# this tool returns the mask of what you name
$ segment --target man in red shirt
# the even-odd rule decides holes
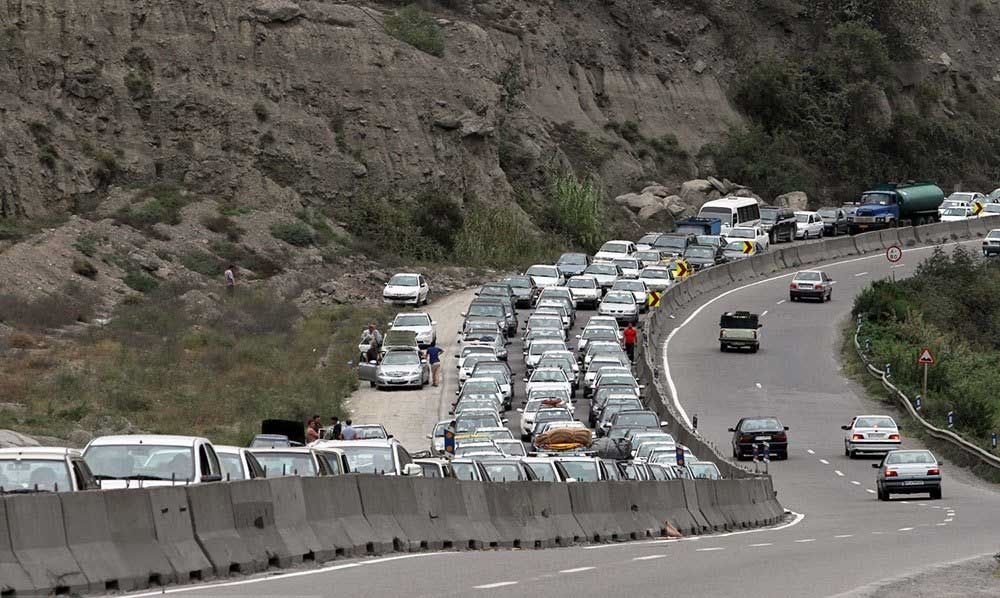
[[[637,337],[637,330],[630,321],[630,323],[624,331],[623,338],[625,350],[630,360],[634,362],[635,348]]]

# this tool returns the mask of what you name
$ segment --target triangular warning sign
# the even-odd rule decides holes
[[[928,348],[923,348],[919,356],[918,360],[918,364],[923,365],[935,365],[935,359],[933,355]]]

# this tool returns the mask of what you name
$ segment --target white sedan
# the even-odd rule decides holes
[[[598,252],[594,254],[594,259],[598,260],[602,259],[611,260],[618,258],[624,258],[631,257],[637,250],[635,243],[630,241],[618,240],[614,240],[604,243]]]
[[[415,313],[404,313],[398,314],[390,324],[390,329],[397,330],[411,331],[415,333],[418,344],[423,347],[436,343],[436,322],[431,319],[430,315],[424,312],[417,312]]]
[[[563,369],[555,367],[538,368],[534,370],[529,378],[524,378],[526,385],[526,394],[530,394],[534,390],[565,390],[572,396],[573,391],[572,384]]]
[[[769,246],[770,237],[767,231],[760,227],[742,226],[733,227],[725,234],[725,238],[729,244],[733,244],[734,242],[749,241],[760,245],[767,249]]]
[[[819,239],[823,237],[825,233],[825,226],[821,217],[818,212],[804,211],[795,211],[796,227],[795,239],[807,239],[811,237]]]
[[[556,266],[548,265],[533,265],[525,271],[525,275],[530,277],[535,281],[536,286],[543,289],[550,286],[562,286],[565,282],[565,277],[561,274]]]
[[[840,426],[843,430],[847,431],[844,442],[846,456],[853,459],[857,454],[879,454],[900,448],[901,444],[900,432],[897,424],[891,417],[883,415],[863,415],[855,417],[849,425]]]
[[[392,276],[383,289],[383,298],[385,303],[421,305],[429,302],[429,287],[426,280],[422,275],[415,273],[399,273]]]

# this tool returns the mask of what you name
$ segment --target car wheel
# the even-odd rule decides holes
[[[720,343],[720,352],[726,352],[727,350],[727,345],[724,343]]]
[[[735,460],[738,461],[740,460],[740,455],[738,451],[737,451],[735,447],[733,447],[732,450],[732,455]]]
[[[374,382],[370,382],[370,386],[371,388],[375,388],[377,389],[376,383]]]
[[[883,490],[881,486],[877,486],[877,500],[881,501],[885,501],[889,500],[889,497],[887,493]]]
[[[832,290],[829,292],[828,293],[826,299],[828,301],[832,301]]]
[[[751,347],[751,353],[757,353],[759,349],[759,345],[755,345]]]
[[[942,492],[941,488],[936,488],[938,489],[932,489],[930,492],[930,498],[934,500],[940,500],[942,497]]]

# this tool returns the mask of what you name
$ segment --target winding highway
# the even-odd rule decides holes
[[[675,314],[679,325],[662,351],[664,373],[671,378],[680,404],[689,415],[698,414],[700,432],[729,455],[728,428],[747,415],[777,415],[790,427],[790,459],[770,464],[781,503],[799,515],[777,528],[700,537],[554,549],[413,554],[335,563],[327,567],[199,586],[167,589],[165,593],[184,593],[196,596],[332,596],[362,593],[372,596],[522,596],[529,592],[554,597],[605,596],[734,596],[815,597],[832,596],[885,579],[922,571],[931,566],[997,551],[1000,540],[1000,493],[945,462],[943,500],[929,500],[922,495],[881,504],[875,499],[873,460],[849,460],[843,455],[843,425],[855,414],[892,411],[865,398],[863,391],[839,371],[840,330],[850,316],[853,297],[874,278],[907,275],[933,248],[907,249],[902,262],[893,268],[881,254],[821,265],[836,281],[832,303],[787,301],[788,275],[762,280],[698,301],[684,313]],[[720,353],[717,340],[719,313],[739,309],[763,313],[763,341],[759,354]],[[454,330],[457,310],[438,324]],[[917,441],[905,440],[904,447],[919,447]],[[428,399],[437,409],[440,394]],[[449,376],[454,376],[453,364],[445,364]]]

